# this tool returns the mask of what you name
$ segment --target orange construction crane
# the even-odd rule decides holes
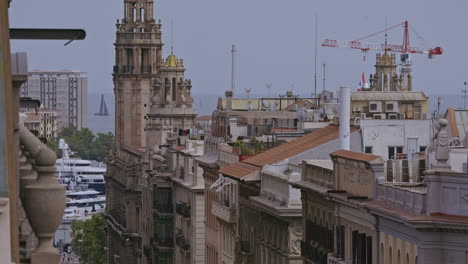
[[[323,42],[322,46],[327,47],[334,47],[347,48],[358,49],[364,52],[371,50],[394,52],[400,52],[406,54],[415,53],[424,54],[428,54],[428,58],[432,59],[434,55],[440,55],[443,53],[443,49],[441,47],[429,48],[424,48],[414,47],[410,46],[409,35],[409,25],[407,20],[401,23],[386,29],[353,41],[342,41],[327,39]],[[387,40],[385,39],[385,44],[376,44],[361,42],[363,40],[385,32],[385,37],[387,36],[387,31],[398,27],[402,25],[404,29],[403,42],[401,45],[387,44]],[[412,28],[411,28],[418,38],[424,43],[424,39]]]

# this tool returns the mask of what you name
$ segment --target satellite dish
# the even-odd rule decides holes
[[[298,120],[302,122],[303,121],[307,120],[307,114],[306,110],[302,109],[300,109],[296,112],[296,116]]]

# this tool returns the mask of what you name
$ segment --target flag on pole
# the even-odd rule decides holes
[[[365,88],[363,87],[366,82],[365,79],[365,75],[363,71],[362,75],[361,80],[359,83],[359,88]]]

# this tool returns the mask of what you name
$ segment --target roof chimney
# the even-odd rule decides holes
[[[225,92],[226,100],[226,110],[232,110],[232,100],[233,94],[232,90],[228,90]]]
[[[343,85],[340,89],[340,108],[339,129],[340,143],[341,149],[350,150],[350,88]]]

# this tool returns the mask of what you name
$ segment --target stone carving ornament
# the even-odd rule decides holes
[[[435,155],[437,163],[436,162],[436,167],[449,167],[448,163],[447,162],[449,158],[449,145],[450,141],[448,133],[446,130],[446,126],[448,125],[448,121],[445,119],[441,119],[440,118],[439,123],[440,126],[436,136],[436,153]]]

